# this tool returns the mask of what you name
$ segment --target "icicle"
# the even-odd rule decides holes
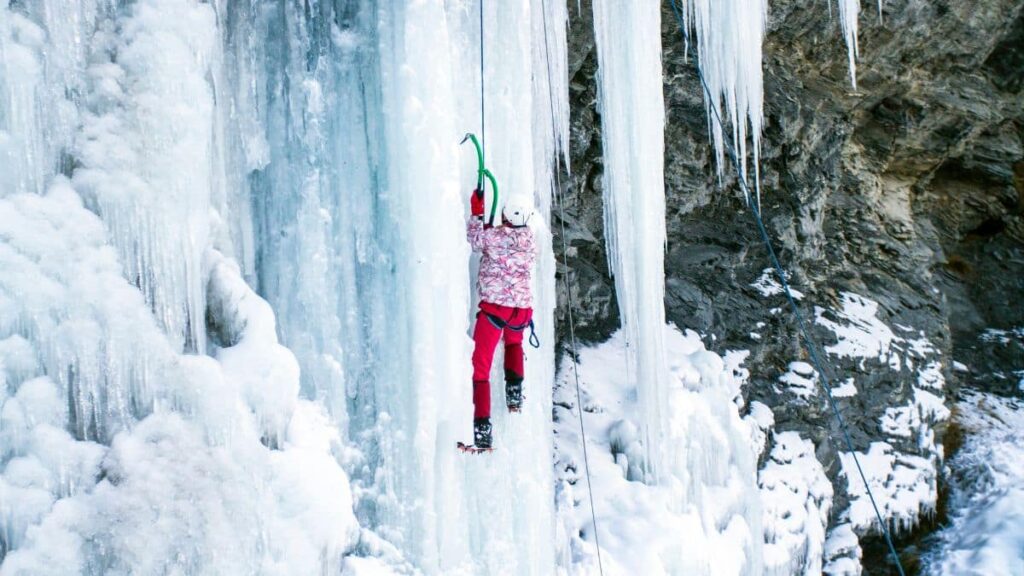
[[[663,253],[666,239],[664,204],[664,106],[662,91],[660,8],[657,3],[623,3],[605,0],[594,3],[594,24],[599,67],[599,103],[601,112],[604,165],[605,224],[609,262],[615,281],[622,322],[629,345],[629,366],[636,379],[641,407],[646,470],[651,481],[657,481],[661,470],[666,418],[662,411],[666,403],[666,374],[662,328],[665,322]]]
[[[712,117],[718,114],[723,124],[731,128],[731,139],[736,147],[742,178],[748,178],[748,141],[752,158],[754,187],[759,197],[759,162],[763,115],[762,45],[767,15],[767,0],[684,0],[684,10],[688,29],[695,34],[699,60],[710,95],[710,99],[705,95],[709,127],[716,150],[717,167],[720,178],[727,160],[722,126]]]
[[[860,0],[837,0],[839,6],[840,22],[848,52],[848,63],[850,79],[853,89],[855,92],[857,88],[856,75],[856,61],[859,54],[858,39],[858,21],[860,9]],[[879,15],[881,15],[881,4],[879,1]]]

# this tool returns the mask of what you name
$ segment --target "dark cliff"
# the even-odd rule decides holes
[[[761,164],[763,215],[778,254],[804,297],[800,306],[813,324],[817,307],[825,320],[838,318],[848,292],[878,303],[877,318],[901,334],[903,362],[829,355],[835,384],[855,377],[858,394],[838,399],[858,451],[881,439],[907,453],[940,459],[942,452],[916,438],[893,437],[881,422],[887,409],[910,403],[924,366],[936,362],[944,378],[946,405],[952,408],[958,388],[965,385],[1018,396],[1024,347],[1024,197],[1024,1],[1010,0],[958,3],[909,0],[885,1],[881,15],[867,2],[861,15],[857,90],[851,87],[839,22],[825,3],[771,2],[764,52],[765,118]],[[837,429],[822,396],[797,402],[777,381],[792,361],[807,360],[782,295],[766,295],[752,287],[771,264],[730,168],[718,183],[700,88],[692,62],[687,60],[669,6],[663,8],[662,29],[666,131],[665,169],[667,202],[666,309],[669,322],[702,333],[710,350],[749,350],[747,400],[764,402],[775,411],[777,430],[798,430],[818,446],[818,456],[836,487],[835,523],[848,506],[837,456]],[[588,340],[604,340],[618,325],[614,288],[606,263],[601,200],[601,139],[595,75],[597,66],[589,2],[570,3],[571,178],[566,197],[570,287],[574,292],[579,335]],[[813,335],[826,347],[836,342],[836,333],[815,322]],[[935,421],[936,445],[946,426]],[[563,292],[559,304],[563,321],[566,299]],[[915,352],[913,341],[928,343]],[[954,371],[954,360],[967,366]]]

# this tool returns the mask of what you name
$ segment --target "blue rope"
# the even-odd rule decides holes
[[[811,336],[788,283],[786,274],[777,256],[765,227],[760,211],[750,194],[736,151],[726,131],[718,110],[718,100],[714,98],[705,79],[694,49],[693,58],[700,81],[711,108],[715,120],[721,128],[730,159],[737,173],[737,178],[744,193],[746,203],[755,219],[759,232],[768,252],[771,262],[784,290],[787,299],[796,319],[803,340],[807,348],[812,361],[821,377],[821,384],[825,392],[831,409],[840,427],[844,442],[853,459],[866,491],[892,557],[901,576],[906,576],[887,525],[882,516],[856,452],[847,426],[839,410],[831,390],[831,385],[818,351],[816,340]],[[687,37],[687,30],[677,6],[675,0],[670,0],[674,15],[685,41]]]
[[[486,158],[486,140],[485,117],[485,79],[484,42],[485,38],[484,29],[484,0],[480,0],[479,22],[480,38],[480,48],[479,52],[480,60],[480,83],[481,129],[481,156],[484,161]]]

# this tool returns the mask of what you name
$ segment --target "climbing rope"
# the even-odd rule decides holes
[[[597,524],[583,415],[583,407],[581,397],[579,371],[577,359],[578,349],[575,335],[573,311],[574,305],[572,294],[568,279],[567,245],[566,240],[564,205],[560,175],[560,165],[557,161],[557,153],[554,167],[555,185],[555,197],[558,206],[562,255],[562,262],[564,270],[563,279],[564,288],[567,296],[567,314],[572,352],[572,359],[577,407],[589,502],[600,575],[604,575],[598,528]],[[552,142],[558,142],[558,134],[554,114],[555,101],[552,86],[551,63],[548,40],[547,5],[546,0],[542,0],[542,21],[544,36],[544,44],[551,115]]]
[[[737,153],[719,114],[717,101],[712,95],[697,58],[695,49],[693,53],[693,60],[705,95],[711,105],[712,116],[721,129],[730,159],[737,173],[737,179],[744,194],[746,204],[750,208],[763,242],[766,246],[771,263],[780,281],[797,322],[800,333],[815,367],[821,377],[821,385],[825,392],[828,402],[842,433],[844,442],[853,459],[892,557],[901,576],[906,576],[887,525],[883,519],[868,481],[858,458],[847,426],[839,410],[831,389],[830,379],[824,368],[816,341],[811,335],[790,288],[785,271],[777,256],[765,227],[759,208],[753,199],[743,174]],[[675,0],[669,0],[677,23],[685,42],[687,38],[687,30]]]
[[[485,35],[484,22],[484,0],[480,0],[479,23],[480,40],[479,45],[480,69],[480,94],[481,150],[481,157],[480,162],[481,166],[485,165],[485,144],[486,140],[485,121],[485,68],[484,55],[485,51],[484,46]]]

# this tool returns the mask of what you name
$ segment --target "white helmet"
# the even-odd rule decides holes
[[[523,227],[527,225],[534,211],[532,199],[525,195],[519,194],[510,197],[505,203],[502,213],[505,220],[513,227]]]

